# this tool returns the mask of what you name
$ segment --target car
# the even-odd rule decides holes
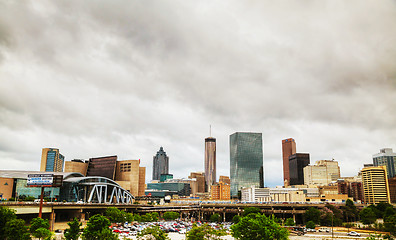
[[[322,227],[321,228],[320,227],[318,231],[321,232],[330,232],[330,230],[328,228]]]
[[[307,229],[306,228],[307,232],[316,232],[316,229],[312,229],[308,228]]]
[[[354,232],[356,231],[351,231],[350,233],[349,231],[347,235],[350,236],[360,236],[360,233]]]

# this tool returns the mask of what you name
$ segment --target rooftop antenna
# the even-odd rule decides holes
[[[211,134],[211,124],[210,127],[210,137],[212,137]]]

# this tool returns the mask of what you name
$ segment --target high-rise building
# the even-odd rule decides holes
[[[289,164],[289,157],[294,154],[296,154],[296,144],[294,139],[293,138],[290,138],[282,140],[282,147],[283,163],[283,167],[284,185],[286,186],[290,185],[290,181]]]
[[[386,166],[380,166],[376,167],[369,167],[361,169],[363,186],[364,195],[364,199],[366,204],[376,204],[381,202],[385,202],[390,203],[390,197],[388,184],[387,171]]]
[[[152,180],[160,180],[161,174],[169,174],[169,158],[166,153],[163,149],[162,145],[157,153],[153,158],[153,167]]]
[[[145,188],[145,167],[140,167],[140,160],[123,160],[116,162],[116,172],[115,181],[122,187],[126,190],[130,192],[134,196],[144,196]]]
[[[205,138],[205,179],[206,185],[209,192],[211,185],[215,184],[216,182],[216,139],[212,137],[207,137],[209,138]]]
[[[63,155],[59,153],[59,149],[53,148],[43,148],[42,151],[40,170],[40,171],[53,172],[63,172],[64,157]]]
[[[198,193],[205,193],[205,180],[204,173],[202,172],[191,172],[189,177],[187,178],[191,179],[195,179],[195,181],[192,181],[191,184],[191,193],[194,195]]]
[[[298,153],[291,155],[289,158],[289,167],[290,185],[303,185],[304,183],[304,175],[303,171],[304,167],[308,166],[310,162],[310,155],[307,153]]]
[[[117,157],[115,154],[114,156],[110,156],[91,158],[89,159],[88,164],[87,172],[86,176],[99,176],[108,178],[112,180],[116,179],[115,178],[116,167]]]
[[[396,153],[393,152],[392,148],[384,148],[380,150],[380,153],[374,154],[373,157],[373,162],[374,166],[386,166],[387,168],[388,179],[393,178],[395,175],[396,177]]]
[[[237,197],[241,188],[254,186],[257,187],[264,187],[263,170],[263,150],[262,135],[261,133],[241,132],[236,132],[230,136],[230,168],[231,190],[231,197]]]
[[[311,166],[307,166],[303,169],[304,175],[304,184],[307,185],[315,185],[320,186],[327,185],[340,179],[340,169],[338,165],[338,162],[333,160],[318,160],[320,161],[316,161],[316,165]]]

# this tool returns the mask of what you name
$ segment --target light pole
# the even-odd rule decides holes
[[[334,213],[332,213],[332,229],[331,227],[332,238],[332,240],[334,236],[333,231],[333,221]]]

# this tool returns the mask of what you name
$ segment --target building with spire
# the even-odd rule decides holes
[[[163,149],[162,145],[157,153],[153,158],[153,167],[152,180],[160,180],[161,178],[161,174],[169,174],[169,158],[166,153]]]
[[[209,192],[212,185],[216,183],[216,138],[210,137],[206,138],[205,139],[205,182],[207,187],[207,191]]]

